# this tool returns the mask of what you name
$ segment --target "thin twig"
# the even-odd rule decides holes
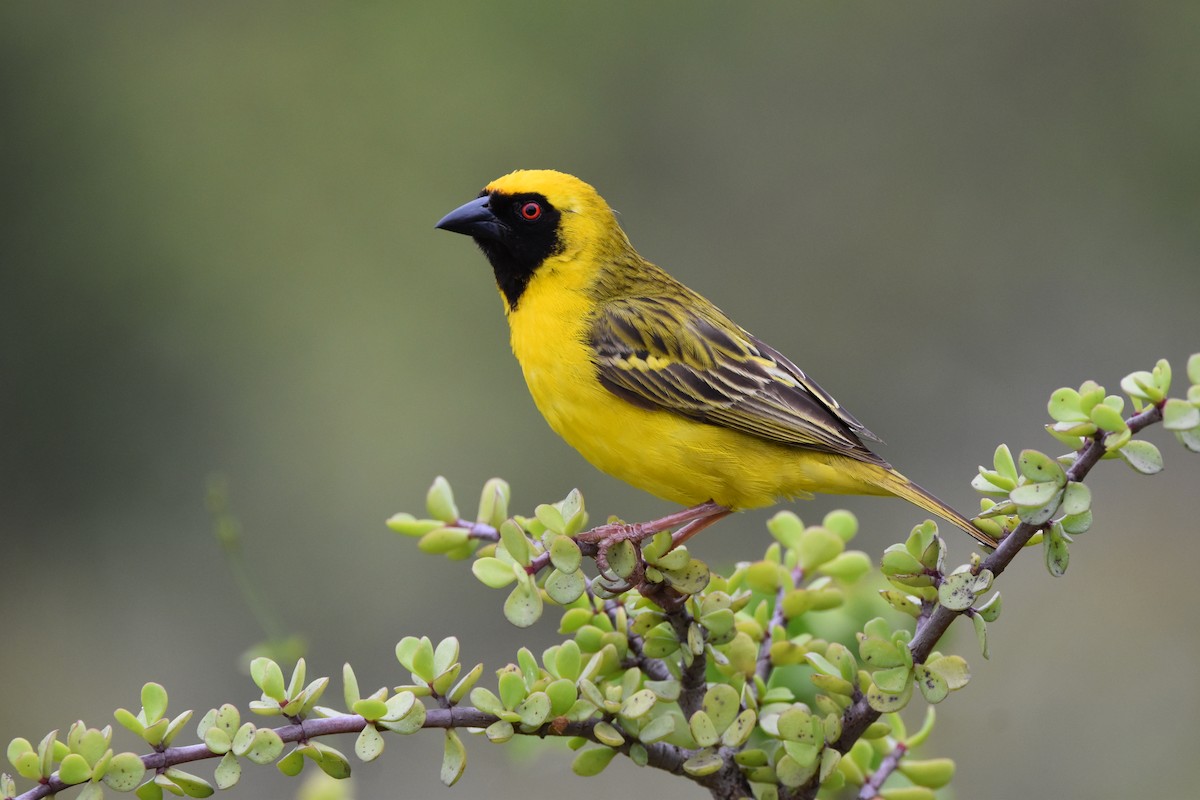
[[[883,785],[899,765],[900,761],[907,752],[908,748],[903,742],[898,742],[893,749],[883,760],[880,765],[872,774],[869,779],[865,782],[858,795],[859,800],[872,800],[878,796]]]

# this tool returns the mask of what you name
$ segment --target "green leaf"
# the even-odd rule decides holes
[[[858,520],[852,512],[842,509],[835,509],[825,515],[822,521],[822,527],[836,534],[845,542],[849,542],[858,533]]]
[[[479,581],[490,588],[497,589],[504,588],[516,579],[513,566],[495,557],[480,557],[473,562],[471,568],[474,575]]]
[[[403,513],[398,513],[389,518],[386,522],[387,526],[394,531],[403,535],[415,537],[420,537],[438,528],[443,527],[442,520],[416,519],[411,514]]]
[[[555,602],[561,605],[569,605],[582,596],[586,588],[586,579],[580,571],[564,572],[555,567],[545,580],[544,587],[547,595]]]
[[[1081,407],[1079,393],[1073,389],[1063,387],[1052,393],[1048,406],[1049,415],[1057,421],[1062,422],[1078,421],[1084,417]]]
[[[529,729],[535,729],[541,726],[548,717],[551,709],[551,701],[545,692],[535,691],[528,695],[514,710],[520,717],[522,725]]]
[[[356,701],[351,707],[350,711],[363,717],[369,722],[380,719],[388,714],[388,707],[385,701],[372,698],[367,698]]]
[[[1128,429],[1127,423],[1119,410],[1105,403],[1101,403],[1094,407],[1090,414],[1091,421],[1101,429],[1110,433],[1119,433]]]
[[[879,590],[879,593],[887,603],[897,610],[915,618],[919,618],[922,612],[919,599],[899,590],[891,589],[886,590]]]
[[[987,617],[983,614],[977,614],[971,617],[981,655],[986,659],[990,659],[989,649],[986,626]]]
[[[608,747],[597,747],[583,750],[576,756],[572,765],[573,772],[582,777],[588,777],[596,775],[603,771],[616,755],[617,751]]]
[[[445,733],[445,742],[440,774],[441,781],[447,786],[453,786],[461,777],[465,769],[466,761],[466,750],[457,732],[453,729],[447,729]]]
[[[635,570],[637,566],[637,553],[632,543],[627,540],[621,540],[609,548],[607,555],[609,566],[613,573],[621,578],[628,578]]]
[[[143,687],[141,693],[141,699],[144,717],[147,723],[152,723],[163,717],[167,709],[168,697],[165,688],[158,683],[148,682]]]
[[[1088,511],[1091,504],[1091,493],[1089,487],[1081,483],[1071,482],[1067,486],[1064,492],[1062,504],[1062,509],[1065,515],[1078,515]]]
[[[213,795],[216,791],[207,781],[197,776],[174,767],[166,769],[165,776],[189,797],[196,798],[205,798]]]
[[[506,520],[500,527],[501,544],[514,561],[522,566],[528,566],[531,559],[530,543],[524,529],[513,520]]]
[[[757,713],[752,709],[747,708],[740,712],[731,724],[726,727],[721,737],[721,744],[726,747],[739,748],[746,742],[754,731],[757,720]]]
[[[447,479],[438,475],[428,491],[426,500],[427,512],[432,517],[446,523],[455,523],[459,518],[459,513],[453,497],[453,493]]]
[[[559,509],[552,505],[542,504],[535,507],[535,517],[544,525],[546,529],[556,534],[564,534],[566,526],[565,520]]]
[[[283,741],[275,731],[269,728],[263,728],[255,731],[249,748],[245,752],[245,757],[253,763],[263,765],[270,763],[280,756],[284,747]]]
[[[953,573],[947,576],[938,588],[938,598],[940,604],[953,611],[962,611],[970,607],[974,603],[976,595],[974,591],[976,577],[967,571]]]
[[[874,684],[870,686],[867,692],[868,705],[875,710],[884,713],[898,711],[904,708],[911,698],[912,685],[910,681],[903,691],[896,693],[884,691]]]
[[[1155,474],[1163,470],[1163,462],[1161,454],[1155,444],[1142,440],[1134,440],[1127,443],[1119,452],[1122,458],[1137,472],[1148,475]]]
[[[711,747],[719,741],[719,732],[708,714],[702,710],[697,710],[689,720],[689,729],[693,739],[701,747]]]
[[[682,765],[684,772],[695,777],[701,777],[715,773],[724,766],[724,761],[719,754],[710,750],[703,750],[688,758]]]
[[[841,537],[821,527],[811,527],[804,530],[798,541],[796,548],[799,566],[807,572],[813,570],[838,556],[844,549],[845,543]]]
[[[955,774],[955,764],[950,758],[940,758],[920,760],[905,758],[900,761],[898,768],[901,773],[916,785],[933,789],[941,788],[949,784]]]
[[[618,715],[631,719],[637,719],[643,716],[651,710],[657,701],[657,696],[650,689],[643,689],[629,696],[622,705]]]
[[[468,530],[464,528],[451,526],[438,528],[426,534],[419,539],[418,546],[422,552],[438,555],[443,554],[449,554],[469,544],[470,540],[470,535]]]
[[[157,782],[157,777],[137,787],[134,794],[141,800],[162,800],[163,796],[163,791],[161,787]],[[173,793],[182,794],[181,790],[175,789]]]
[[[241,774],[241,764],[231,752],[226,752],[216,768],[214,774],[214,779],[218,789],[223,790],[231,788],[239,782]]]
[[[374,725],[367,724],[360,733],[356,740],[355,747],[355,754],[361,761],[368,762],[373,761],[381,755],[384,749],[384,739]]]
[[[675,729],[675,717],[665,714],[649,721],[641,730],[638,735],[639,740],[646,744],[650,744],[662,740],[674,733]]]
[[[543,608],[543,603],[540,592],[535,584],[531,581],[518,582],[504,603],[504,614],[507,620],[516,627],[524,628],[532,626],[541,616]]]
[[[484,484],[481,494],[477,517],[477,522],[498,528],[508,516],[508,506],[511,495],[509,484],[504,480],[497,478],[491,478]]]
[[[779,511],[767,523],[768,529],[772,536],[785,547],[795,547],[804,530],[803,524],[798,516],[790,511]]]
[[[562,573],[570,574],[576,572],[581,565],[582,555],[579,547],[573,539],[565,535],[553,537],[549,551],[551,563]]]
[[[921,663],[915,666],[915,680],[920,691],[925,700],[933,705],[939,703],[949,695],[949,686],[947,680],[941,675]]]
[[[1194,353],[1188,358],[1186,371],[1189,381],[1193,384],[1200,384],[1200,353]]]
[[[702,708],[710,718],[717,732],[721,733],[732,723],[739,713],[740,705],[739,692],[730,685],[722,683],[716,683],[707,690],[702,701]]]
[[[1167,430],[1178,431],[1186,431],[1200,426],[1200,410],[1186,401],[1176,398],[1172,398],[1167,400],[1163,408],[1163,425]]]
[[[1060,490],[1058,484],[1052,482],[1025,483],[1010,491],[1010,499],[1018,506],[1024,508],[1040,508],[1050,502]]]
[[[304,759],[299,747],[290,752],[277,763],[277,767],[283,775],[294,776],[299,774],[303,768],[304,763]]]
[[[952,691],[959,689],[966,685],[971,678],[967,662],[959,655],[942,656],[924,665],[929,669],[936,672],[944,678]]]
[[[1066,571],[1069,561],[1069,551],[1061,523],[1055,522],[1045,534],[1043,540],[1046,567],[1052,576],[1061,577]]]
[[[677,570],[665,570],[664,575],[668,584],[679,593],[691,595],[697,594],[706,588],[710,579],[710,573],[706,564],[698,559],[690,559],[684,568]]]
[[[1037,483],[1050,482],[1058,486],[1066,485],[1066,477],[1063,470],[1054,459],[1036,450],[1026,449],[1021,452],[1019,463],[1021,473],[1030,481]]]
[[[58,770],[60,780],[69,785],[81,783],[90,779],[92,774],[92,769],[83,756],[77,753],[68,753],[61,762]]]
[[[277,701],[282,701],[286,699],[285,684],[282,672],[278,664],[269,658],[259,657],[251,662],[251,678],[265,696]],[[146,719],[152,719],[148,715]]]
[[[123,752],[112,757],[103,779],[105,784],[119,792],[129,792],[136,788],[145,775],[145,768],[143,762],[136,754],[129,752]]]
[[[498,680],[499,697],[505,709],[514,709],[525,699],[527,692],[524,681],[519,671],[510,667],[501,673]]]
[[[625,743],[625,739],[617,728],[608,722],[600,721],[593,727],[593,735],[601,744],[612,747],[619,747]]]
[[[855,550],[844,552],[819,567],[819,571],[829,575],[845,583],[853,583],[859,580],[871,570],[871,559],[865,552]]]
[[[427,683],[431,682],[436,676],[436,671],[434,665],[434,654],[432,642],[428,637],[421,637],[412,655],[411,672],[419,679]]]
[[[513,726],[510,722],[503,720],[498,720],[485,729],[485,734],[489,740],[494,743],[503,743],[509,741],[515,734],[515,730]]]
[[[1189,431],[1178,431],[1174,434],[1183,446],[1192,452],[1200,453],[1200,427]]]

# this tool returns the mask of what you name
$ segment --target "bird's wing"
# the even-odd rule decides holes
[[[589,332],[600,381],[610,392],[639,406],[669,411],[778,442],[847,455],[866,462],[888,466],[859,439],[879,440],[791,361],[737,326],[700,297],[642,296],[611,300],[603,304]]]

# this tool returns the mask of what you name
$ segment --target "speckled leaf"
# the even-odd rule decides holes
[[[657,700],[656,694],[648,689],[643,689],[629,696],[622,705],[619,714],[630,719],[636,719],[642,717],[653,708]]]
[[[544,587],[547,594],[550,598],[561,605],[568,605],[582,596],[586,588],[586,582],[583,573],[577,570],[573,572],[565,573],[556,568],[551,570],[545,581]]]
[[[132,791],[142,780],[145,774],[144,764],[136,754],[128,752],[124,752],[113,756],[103,779],[106,784],[118,792],[125,792]]]
[[[215,769],[214,780],[218,789],[225,790],[230,788],[237,784],[241,775],[241,765],[232,753],[226,752]]]
[[[267,728],[255,730],[251,744],[244,754],[247,759],[256,764],[263,765],[271,762],[278,758],[284,747],[283,741],[274,730]]]
[[[868,705],[873,709],[884,713],[898,711],[905,707],[911,698],[912,685],[910,681],[903,691],[898,693],[886,692],[873,684],[869,688],[867,694]]]
[[[721,738],[721,745],[736,748],[742,746],[754,731],[757,720],[757,715],[753,709],[744,709],[724,731]]]
[[[355,753],[358,758],[365,762],[373,761],[381,755],[384,749],[384,738],[373,725],[367,724],[360,733],[355,742]]]
[[[441,781],[447,786],[453,786],[461,777],[465,769],[466,761],[466,750],[457,733],[453,728],[445,731],[445,742],[440,774]]]
[[[507,620],[516,627],[524,628],[532,626],[541,616],[543,608],[543,603],[540,592],[531,580],[518,583],[509,595],[504,604],[504,614]]]
[[[1122,458],[1136,471],[1142,474],[1151,475],[1160,472],[1163,468],[1163,462],[1161,454],[1155,444],[1142,440],[1134,440],[1127,443],[1119,452]]]
[[[938,596],[940,604],[951,610],[960,611],[967,609],[973,604],[976,596],[973,590],[975,583],[975,576],[966,571],[949,574],[938,588]]]
[[[724,766],[724,762],[719,754],[710,750],[702,750],[685,761],[682,766],[684,772],[695,777],[701,777],[715,773]]]
[[[927,702],[934,704],[939,703],[949,695],[949,687],[945,678],[938,673],[931,670],[921,663],[915,666],[915,681],[921,693]]]

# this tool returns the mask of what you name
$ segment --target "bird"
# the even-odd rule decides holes
[[[810,499],[814,493],[897,496],[955,525],[989,549],[998,543],[945,503],[904,476],[864,443],[881,441],[788,358],[734,322],[714,304],[638,254],[609,205],[591,185],[570,174],[553,170],[516,170],[487,184],[476,198],[445,215],[435,227],[471,237],[491,265],[510,329],[512,348],[534,402],[552,429],[600,470],[685,509],[638,527],[641,536],[676,526],[675,545],[733,512],[769,506],[790,499]]]

